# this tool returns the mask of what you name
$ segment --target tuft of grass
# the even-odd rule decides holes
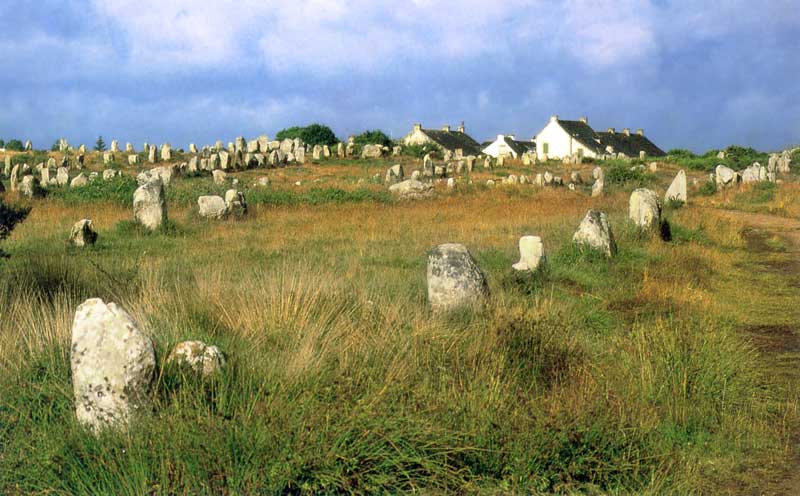
[[[68,187],[47,189],[47,197],[60,200],[69,205],[80,205],[101,202],[109,202],[126,207],[132,205],[133,195],[138,185],[133,177],[121,175],[107,181],[100,178],[90,181],[85,186],[74,188]]]

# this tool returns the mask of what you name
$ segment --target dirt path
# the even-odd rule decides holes
[[[750,250],[764,253],[764,263],[755,270],[763,270],[779,276],[786,284],[783,290],[791,292],[796,290],[797,298],[794,313],[800,304],[800,220],[769,215],[732,211],[725,213],[733,219],[743,222],[749,227],[745,234]],[[768,364],[768,370],[781,384],[789,395],[797,396],[800,391],[800,320],[790,324],[754,326],[745,329],[751,336],[753,343],[759,348]],[[767,480],[760,481],[756,490],[750,494],[767,495],[800,495],[800,424],[791,425],[790,443],[786,453],[788,463],[780,476]],[[786,249],[776,250],[767,242],[771,238],[778,238]],[[792,311],[784,307],[774,309],[778,312]]]

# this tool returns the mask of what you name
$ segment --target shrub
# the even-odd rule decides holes
[[[5,141],[1,139],[0,140],[0,148],[4,148],[5,146]]]
[[[402,151],[402,155],[420,159],[424,157],[426,154],[431,153],[434,158],[440,157],[440,147],[432,142],[427,144],[416,144],[403,146]]]
[[[693,158],[697,156],[689,150],[685,149],[675,148],[677,149],[672,149],[667,152],[669,158]]]
[[[318,145],[334,145],[339,141],[331,129],[327,126],[315,123],[305,127],[292,127],[284,129],[278,132],[276,136],[276,140],[292,139],[299,138],[306,144],[311,146]]]
[[[653,175],[645,172],[641,168],[632,166],[628,163],[616,163],[611,165],[606,174],[605,179],[609,185],[615,185],[632,184],[636,186],[643,186],[649,183],[653,180]]]
[[[15,139],[11,139],[5,144],[5,148],[8,150],[13,151],[24,151],[24,145],[21,140]]]
[[[30,208],[20,208],[7,205],[0,201],[0,239],[6,238],[16,226],[26,218],[30,211]],[[0,248],[0,257],[7,257],[7,255]]]
[[[717,187],[715,182],[711,181],[707,181],[699,188],[698,192],[700,195],[707,196],[711,196],[717,192]]]
[[[378,144],[384,146],[391,146],[393,143],[391,139],[381,130],[376,129],[369,131],[365,131],[355,137],[355,144],[359,145],[374,144]]]

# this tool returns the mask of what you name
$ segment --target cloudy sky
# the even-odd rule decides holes
[[[417,121],[429,128],[466,121],[467,131],[480,141],[504,132],[525,139],[537,134],[550,114],[572,119],[586,114],[595,129],[641,127],[662,148],[685,147],[700,151],[735,143],[769,150],[800,143],[800,8],[797,0],[565,0],[415,0],[396,2],[361,0],[5,0],[0,3],[0,92],[4,104],[0,113],[0,138],[32,139],[37,147],[47,147],[61,135],[74,144],[93,143],[98,135],[136,143],[169,141],[175,146],[275,133],[284,127],[315,122],[328,123],[341,138],[375,127],[400,138]]]

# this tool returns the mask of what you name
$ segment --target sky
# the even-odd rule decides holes
[[[99,135],[125,143],[168,142],[177,147],[275,134],[284,127],[320,122],[329,125],[340,139],[376,127],[399,139],[418,122],[431,129],[465,122],[468,133],[481,142],[505,133],[527,140],[540,131],[551,114],[572,120],[585,115],[595,130],[641,128],[661,149],[686,148],[699,151],[736,144],[772,151],[800,143],[800,0],[648,0],[460,0],[408,0],[401,2],[355,0],[1,0],[0,5],[0,138],[32,139],[36,148],[47,148],[62,135],[72,144],[93,144]]]

